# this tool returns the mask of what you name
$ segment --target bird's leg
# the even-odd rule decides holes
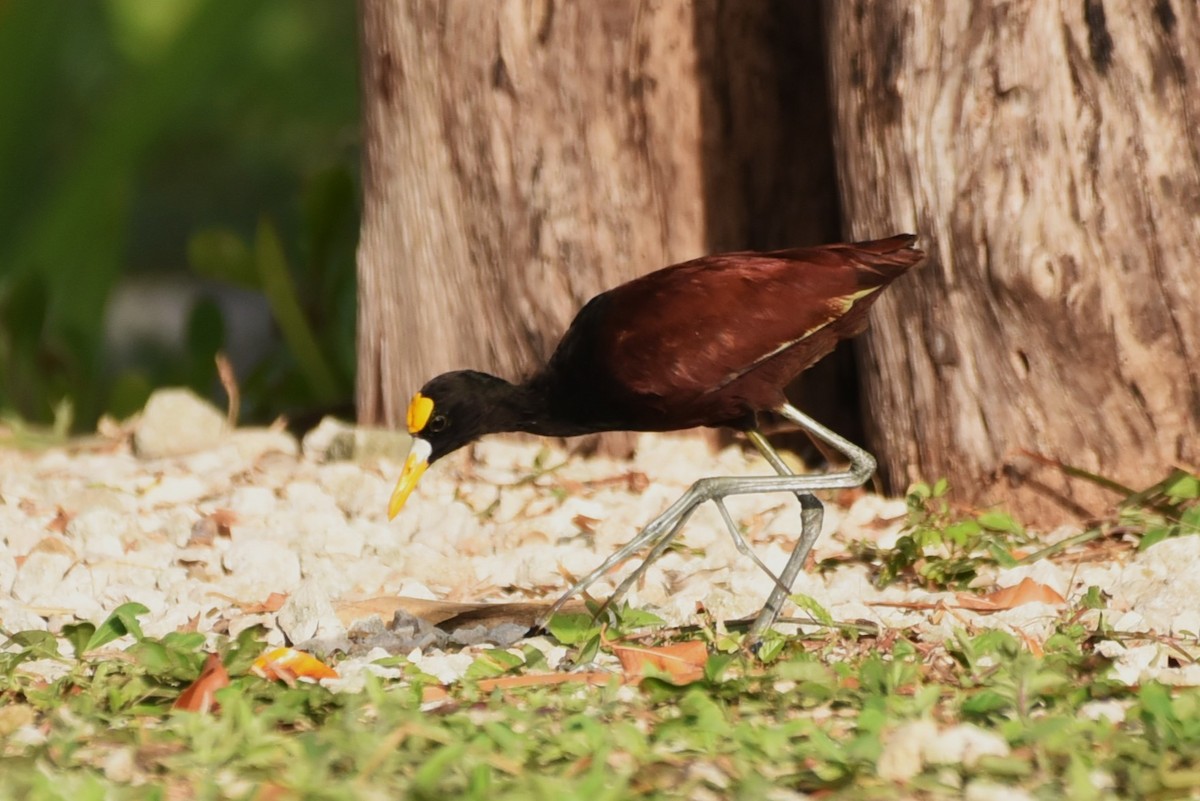
[[[706,500],[702,496],[675,524],[659,541],[633,572],[622,581],[604,603],[598,613],[620,602],[633,586],[657,559],[661,557],[681,530],[694,509]],[[750,558],[754,563],[778,584],[779,580],[774,575],[761,561],[749,546],[738,530],[724,503],[722,494],[706,498],[712,501],[718,508],[739,551]],[[695,484],[692,489],[703,495],[704,489],[698,490]]]
[[[701,497],[697,491],[698,481],[686,493],[646,526],[631,540],[592,571],[577,581],[536,621],[531,632],[544,631],[547,623],[571,598],[583,592],[617,565],[641,549],[653,543],[655,547],[635,573],[635,579],[648,563],[660,556],[697,506],[708,498]],[[615,599],[619,600],[622,592],[606,601],[603,608],[607,608]],[[627,588],[624,581],[621,586]]]
[[[819,535],[823,516],[823,506],[811,493],[816,491],[861,486],[875,469],[875,459],[868,453],[785,402],[776,410],[784,417],[823,440],[847,457],[851,463],[849,470],[810,476],[795,476],[761,434],[750,438],[780,475],[761,477],[720,477],[700,479],[678,500],[646,526],[637,536],[570,588],[536,623],[533,630],[542,630],[546,622],[572,597],[584,591],[615,566],[642,548],[653,545],[653,549],[639,567],[617,587],[605,606],[618,602],[641,575],[666,549],[698,505],[710,500],[717,501],[737,546],[750,550],[719,501],[729,495],[786,492],[797,494],[802,507],[802,535],[779,578],[767,571],[776,585],[750,630],[751,639],[756,639],[774,623],[794,581]],[[760,567],[767,569],[756,559]]]
[[[823,505],[812,493],[797,491],[796,496],[801,505],[802,523],[801,535],[781,575],[775,579],[775,586],[749,631],[749,640],[756,641],[777,619],[783,604],[819,535],[823,520]],[[786,402],[776,410],[783,416],[838,450],[850,460],[849,470],[813,477],[827,486],[810,485],[811,489],[856,486],[864,484],[875,470],[876,462],[871,454],[816,421]],[[792,472],[765,438],[758,431],[750,431],[749,437],[781,476]]]

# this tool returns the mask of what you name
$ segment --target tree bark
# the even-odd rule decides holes
[[[364,215],[360,245],[359,420],[398,425],[412,393],[437,372],[471,367],[518,379],[548,354],[579,307],[594,294],[633,276],[705,251],[696,57],[689,3],[610,0],[602,3],[436,0],[393,2],[361,0],[364,123]]]
[[[577,309],[595,293],[652,269],[715,250],[781,247],[835,240],[839,228],[818,5],[784,0],[545,2],[388,2],[361,0],[364,113],[364,214],[360,247],[359,420],[399,425],[410,395],[435,373],[471,367],[518,379],[547,355]],[[823,419],[842,429],[857,426],[829,384],[853,385],[844,353],[801,398]]]
[[[1141,488],[1162,476],[1171,464],[1200,462],[1200,295],[1200,92],[1200,5],[1176,0],[1111,0],[871,3],[825,3],[843,209],[851,236],[915,227],[931,255],[926,267],[890,289],[878,302],[865,375],[891,489],[900,491],[908,480],[944,476],[976,502],[1004,501],[1028,517],[1053,522],[1071,514],[1099,511],[1115,498],[1025,457],[1031,451]]]

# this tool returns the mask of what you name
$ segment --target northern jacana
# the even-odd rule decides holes
[[[605,431],[661,431],[722,426],[744,431],[779,476],[703,478],[609,559],[570,588],[542,618],[541,626],[568,600],[641,548],[654,546],[640,566],[617,588],[608,603],[616,602],[669,544],[698,505],[709,500],[717,506],[737,547],[772,577],[775,586],[749,632],[753,640],[773,624],[820,531],[824,509],[813,491],[860,486],[874,473],[874,457],[791,406],[782,388],[834,348],[838,341],[859,334],[867,325],[867,311],[882,289],[924,258],[909,234],[880,240],[764,252],[740,252],[709,256],[660,269],[595,296],[578,313],[545,366],[520,384],[477,371],[455,371],[433,378],[414,396],[406,416],[413,443],[389,506],[389,518],[396,516],[429,464],[484,435],[508,431],[567,437]],[[802,508],[802,535],[778,578],[752,554],[722,501],[729,494],[795,492]],[[843,453],[851,463],[846,471],[795,477],[757,427],[757,414],[774,411]]]

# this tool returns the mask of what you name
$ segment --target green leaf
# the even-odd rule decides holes
[[[139,603],[130,602],[120,606],[112,612],[106,620],[97,628],[85,647],[84,652],[95,649],[126,635],[131,635],[136,641],[144,638],[137,616],[148,614],[150,609]]]
[[[798,607],[803,610],[808,612],[815,621],[825,626],[831,627],[835,625],[834,617],[818,602],[810,596],[798,593],[789,596],[790,600]]]
[[[1192,500],[1200,497],[1200,477],[1180,470],[1178,475],[1172,477],[1173,479],[1163,490],[1166,496],[1176,501]]]
[[[597,634],[599,629],[590,614],[582,613],[575,614],[555,614],[548,623],[547,628],[552,636],[561,643],[568,646],[578,644]]]
[[[989,511],[978,515],[976,519],[982,527],[994,531],[1015,534],[1021,534],[1024,530],[1022,526],[1009,515],[1005,513],[996,511]]]
[[[1138,543],[1137,550],[1143,551],[1158,543],[1172,536],[1175,527],[1164,525],[1157,525],[1147,529],[1145,533]]]
[[[1000,543],[992,542],[987,545],[988,552],[1000,567],[1005,568],[1009,568],[1017,566],[1021,561],[1014,557],[1009,549]]]
[[[775,661],[781,654],[786,644],[785,640],[781,637],[764,638],[759,646],[756,655],[761,662],[768,664]]]
[[[981,525],[977,522],[973,520],[963,520],[952,524],[946,527],[944,531],[945,538],[949,541],[961,547],[967,544],[970,539],[980,534],[982,530]]]
[[[266,646],[265,636],[267,630],[261,625],[254,625],[240,632],[235,641],[226,653],[222,655],[222,660],[228,672],[233,676],[247,673],[254,660],[263,652]]]
[[[58,640],[52,632],[37,630],[26,630],[14,633],[10,636],[8,642],[22,647],[31,658],[40,659],[60,658]]]
[[[94,636],[96,629],[95,625],[89,622],[81,622],[73,624],[67,624],[62,627],[62,636],[72,646],[76,660],[82,659],[88,649],[88,644]]]
[[[620,631],[628,631],[640,628],[665,626],[665,621],[660,617],[648,611],[627,606],[622,608],[618,616]]]
[[[500,676],[522,667],[525,663],[521,656],[502,649],[490,649],[479,656],[468,668],[465,674],[467,678],[475,680]]]
[[[966,699],[962,705],[962,710],[964,714],[986,717],[994,713],[1010,709],[1013,705],[1010,699],[993,690],[983,690],[975,693]]]
[[[716,684],[722,681],[725,673],[729,666],[736,661],[736,656],[732,654],[717,653],[709,656],[704,667],[704,674],[705,678],[709,683]]]
[[[1085,608],[1092,609],[1102,609],[1107,606],[1102,589],[1098,586],[1094,585],[1090,585],[1082,599],[1082,603]]]

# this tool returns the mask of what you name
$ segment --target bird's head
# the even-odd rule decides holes
[[[499,398],[513,386],[500,378],[476,371],[457,371],[443,374],[429,381],[411,400],[407,413],[407,426],[413,441],[400,478],[389,502],[388,511],[389,519],[396,517],[429,464],[488,433],[500,430],[495,424]]]

